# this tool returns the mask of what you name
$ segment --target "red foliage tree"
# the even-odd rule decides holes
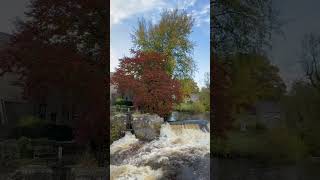
[[[133,102],[135,107],[146,112],[151,113],[155,113],[163,117],[166,117],[172,111],[174,103],[179,103],[182,99],[180,85],[178,81],[172,78],[166,73],[165,68],[166,64],[166,60],[165,56],[155,52],[134,52],[134,57],[130,58],[126,57],[121,60],[119,68],[117,69],[112,78],[112,83],[115,84],[120,92],[126,93],[130,92],[133,96]]]

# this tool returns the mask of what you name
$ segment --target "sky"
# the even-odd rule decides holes
[[[1,0],[0,3],[0,32],[8,33],[10,34],[14,28],[14,23],[13,23],[16,19],[17,18],[23,18],[24,14],[24,11],[26,11],[29,0]]]
[[[198,65],[198,71],[195,76],[196,82],[203,83],[203,74],[210,71],[209,67],[209,11],[208,13],[209,0],[118,0],[111,0],[111,14],[110,18],[111,24],[111,67],[115,67],[118,62],[118,58],[128,54],[129,50],[132,46],[130,36],[139,17],[144,17],[156,21],[158,15],[162,8],[170,8],[177,7],[184,8],[195,15],[199,26],[194,27],[194,31],[190,37],[197,45],[194,51],[194,59]],[[279,10],[280,18],[287,23],[282,28],[284,36],[273,34],[272,43],[272,48],[269,53],[271,61],[280,68],[281,77],[289,84],[297,79],[301,79],[303,76],[299,63],[299,52],[301,48],[300,42],[305,33],[312,32],[320,32],[320,13],[319,9],[320,5],[320,0],[283,0],[279,1],[275,0],[274,6]],[[13,21],[18,17],[23,17],[23,13],[26,9],[26,5],[29,0],[2,0],[0,3],[0,32],[11,33],[14,27]]]
[[[197,70],[194,76],[194,80],[196,81],[199,87],[204,87],[205,72],[210,72],[210,0],[111,0],[110,5],[111,16],[110,17],[111,28],[110,35],[111,42],[110,43],[110,71],[114,72],[119,63],[119,59],[125,56],[131,56],[130,49],[133,47],[131,35],[135,29],[139,18],[143,18],[154,23],[158,23],[160,14],[163,9],[171,9],[176,8],[185,10],[195,18],[195,25],[189,39],[195,43],[193,58],[197,65]]]
[[[280,73],[282,77],[286,83],[289,88],[295,80],[303,79],[303,72],[300,63],[299,55],[301,50],[301,41],[306,33],[314,32],[320,34],[320,13],[319,9],[320,5],[320,0],[282,0],[280,1],[274,1],[274,6],[279,12],[279,19],[285,23],[282,27],[283,35],[274,34],[272,40],[272,49],[269,54],[271,58],[272,62],[280,68]]]

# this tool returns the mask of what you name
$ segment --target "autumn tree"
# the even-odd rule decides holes
[[[166,72],[166,56],[160,54],[156,52],[141,52],[133,52],[134,56],[131,58],[127,57],[123,58],[120,62],[119,68],[117,68],[112,78],[112,83],[115,84],[120,92],[131,92],[133,95],[133,102],[135,107],[145,112],[150,113],[155,113],[163,117],[167,117],[169,115],[173,108],[174,103],[179,103],[182,98],[180,88],[180,83],[176,80],[171,78]]]
[[[138,22],[138,26],[136,30],[133,34],[133,41],[136,50],[145,51],[152,51],[165,54],[167,56],[166,63],[166,71],[169,75],[179,79],[192,77],[196,67],[195,63],[191,56],[193,51],[194,44],[189,38],[189,36],[192,32],[192,28],[194,23],[194,19],[188,14],[184,11],[180,11],[176,9],[172,11],[166,10],[162,12],[160,21],[156,24],[152,24],[151,22],[146,22],[143,18]]]
[[[21,81],[19,85],[23,87],[25,97],[32,101],[41,101],[52,95],[58,95],[68,106],[70,111],[77,111],[78,117],[74,123],[74,132],[79,143],[90,144],[93,152],[100,152],[105,150],[107,133],[106,128],[106,93],[107,51],[108,32],[107,27],[107,9],[105,1],[97,0],[90,1],[82,0],[51,0],[47,1],[39,0],[32,0],[24,21],[17,22],[17,27],[9,46],[3,51],[0,63],[0,67],[2,74],[10,72],[19,75]]]

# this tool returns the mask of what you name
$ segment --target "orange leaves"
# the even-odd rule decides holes
[[[165,57],[161,54],[153,52],[134,52],[134,57],[130,58],[126,57],[121,60],[120,65],[114,75],[112,79],[112,83],[116,85],[119,91],[124,92],[129,92],[133,94],[133,101],[134,105],[142,111],[150,113],[155,113],[163,117],[167,116],[172,110],[174,103],[180,102],[182,98],[181,95],[180,85],[178,81],[172,78],[166,73],[165,68]]]

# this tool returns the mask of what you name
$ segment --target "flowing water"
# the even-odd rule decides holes
[[[205,180],[210,179],[210,161],[209,157],[210,147],[210,141],[209,124],[197,123],[195,122],[177,123],[172,124],[166,123],[162,125],[159,138],[150,142],[140,142],[135,136],[129,132],[122,138],[114,142],[111,146],[111,164],[110,168],[111,172],[110,176],[112,180],[137,180],[176,179],[184,179],[182,180],[194,179]]]

